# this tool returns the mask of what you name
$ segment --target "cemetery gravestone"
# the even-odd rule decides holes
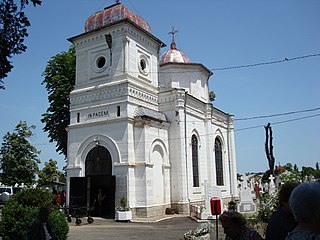
[[[269,194],[271,194],[275,192],[275,186],[276,188],[274,180],[275,179],[273,175],[270,175],[269,180],[270,180],[269,187]]]
[[[212,197],[216,197],[220,199],[222,205],[222,194],[220,188],[216,186],[210,186],[206,180],[204,185],[205,187],[205,207],[201,215],[200,219],[211,219],[215,218],[211,215],[211,210],[210,201]]]
[[[255,212],[256,212],[256,206],[254,202],[252,197],[251,190],[248,186],[247,183],[247,179],[245,175],[244,174],[243,180],[242,187],[240,191],[239,198],[240,201],[237,207],[238,208],[238,212],[242,213]]]

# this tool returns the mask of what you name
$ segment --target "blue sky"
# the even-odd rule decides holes
[[[274,153],[277,164],[291,162],[299,167],[304,166],[315,167],[316,162],[320,162],[320,110],[304,112],[276,117],[250,120],[237,120],[237,119],[320,108],[320,56],[306,58],[275,64],[262,65],[257,67],[240,68],[228,70],[212,70],[219,68],[271,62],[320,53],[320,1],[312,0],[256,1],[176,0],[147,1],[143,0],[122,0],[123,4],[148,22],[154,35],[169,46],[170,42],[169,32],[173,25],[179,32],[175,35],[177,46],[195,63],[201,63],[214,72],[209,81],[209,86],[217,95],[214,106],[235,116],[235,131],[237,166],[239,173],[259,171],[265,171],[268,167],[264,151],[265,133],[263,126],[270,122],[273,128],[274,142]],[[110,0],[58,0],[54,1],[44,0],[42,6],[36,8],[29,6],[26,12],[31,24],[28,37],[25,42],[28,47],[26,52],[11,59],[15,68],[4,81],[6,90],[0,92],[0,142],[7,132],[12,132],[20,120],[26,121],[28,125],[37,125],[34,135],[29,141],[41,151],[40,158],[43,163],[51,158],[58,161],[60,169],[65,165],[64,158],[55,151],[55,143],[49,143],[47,134],[42,131],[41,115],[48,108],[47,92],[41,83],[43,79],[41,75],[49,59],[53,56],[68,49],[70,44],[66,39],[84,32],[84,24],[86,19],[95,12],[115,2]],[[162,53],[168,49],[163,47]],[[290,121],[299,118],[300,120]]]

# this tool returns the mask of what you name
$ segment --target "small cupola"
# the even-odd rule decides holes
[[[160,60],[160,65],[168,63],[191,63],[191,61],[189,59],[181,50],[177,49],[174,37],[174,33],[179,32],[173,28],[175,27],[173,27],[171,32],[168,33],[172,35],[172,41],[170,47],[170,49],[165,52],[162,56]]]

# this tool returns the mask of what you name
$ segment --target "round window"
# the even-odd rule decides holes
[[[94,71],[98,73],[103,72],[108,66],[108,62],[106,56],[102,54],[101,54],[94,56],[92,63],[93,72]]]
[[[149,70],[148,71],[149,67],[148,64],[148,60],[146,56],[142,55],[142,57],[141,55],[138,63],[140,73],[145,74],[143,75],[147,75]]]
[[[103,68],[106,64],[106,58],[103,56],[101,56],[97,59],[96,64],[97,68],[99,69]]]
[[[146,69],[146,63],[145,59],[141,59],[140,62],[140,66],[141,70],[145,71]]]

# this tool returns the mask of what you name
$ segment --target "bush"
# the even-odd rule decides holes
[[[264,194],[260,199],[260,206],[258,211],[256,214],[257,222],[268,223],[274,211],[276,211],[279,207],[278,193],[278,189],[277,189],[271,194]]]
[[[3,239],[23,239],[21,240],[27,239],[27,233],[31,226],[33,221],[37,215],[38,209],[33,207],[25,206],[9,200],[2,210],[1,233]]]
[[[49,216],[49,218],[48,220],[51,227],[52,225],[52,230],[56,238],[57,239],[62,240],[67,239],[69,228],[64,215],[61,211],[53,210]]]
[[[10,239],[19,239],[24,240],[28,239],[28,232],[33,222],[36,218],[38,214],[40,207],[47,207],[49,210],[49,223],[54,233],[58,240],[63,240],[67,239],[68,231],[69,231],[68,224],[62,212],[59,211],[58,205],[56,200],[56,196],[52,195],[50,192],[39,189],[27,189],[13,196],[5,205],[2,209],[2,218],[0,224],[0,234],[3,238],[3,240]]]
[[[193,239],[194,237],[198,237],[203,236],[212,232],[213,231],[213,227],[212,223],[208,221],[208,222],[201,223],[195,230],[190,230],[184,234],[184,238],[187,239]]]
[[[121,207],[121,211],[129,211],[129,208],[127,206],[127,199],[124,195],[122,198],[121,196],[120,203]]]

